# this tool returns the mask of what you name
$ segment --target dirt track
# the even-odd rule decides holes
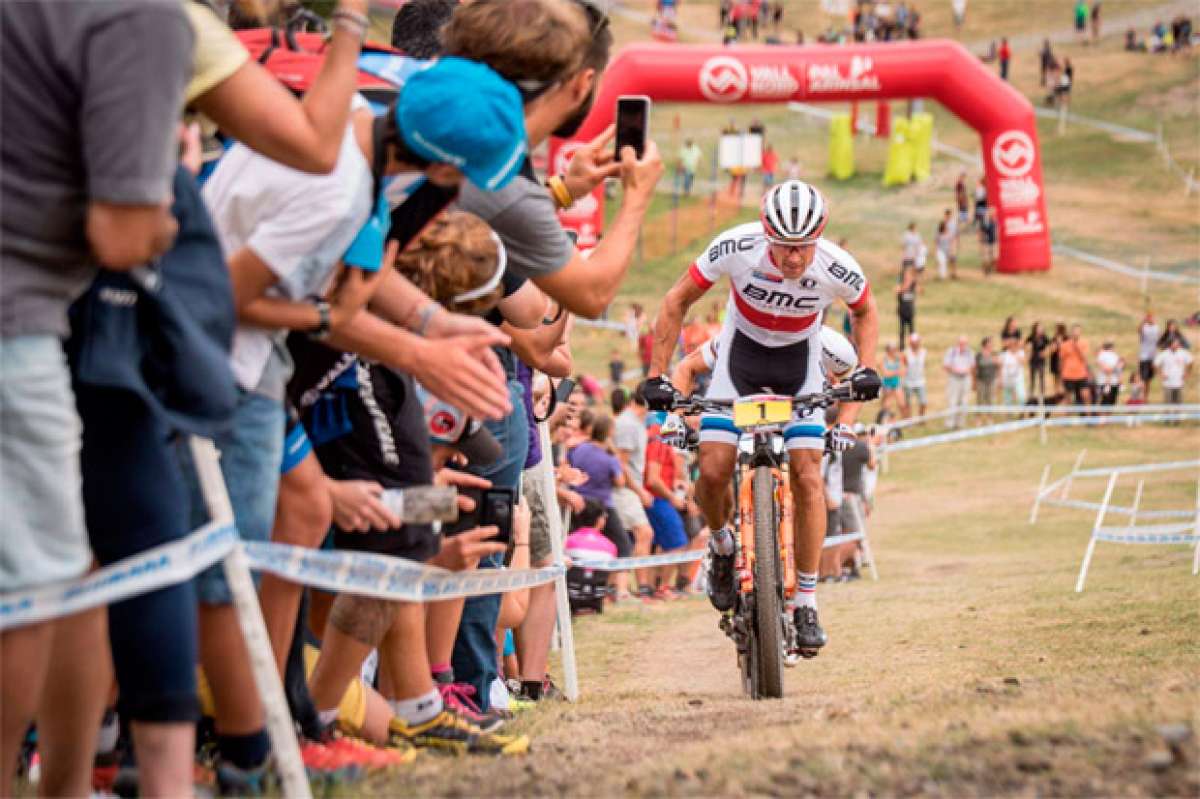
[[[1071,511],[1050,511],[1036,528],[1026,522],[1039,465],[1050,460],[1061,475],[1081,446],[1089,446],[1089,464],[1100,465],[1186,457],[1195,451],[1196,428],[1056,433],[1044,448],[1034,435],[995,439],[981,450],[958,447],[899,454],[881,489],[873,537],[882,579],[818,588],[831,645],[820,657],[787,672],[785,700],[752,702],[742,697],[731,645],[717,629],[715,614],[702,599],[624,608],[576,621],[583,700],[539,706],[513,725],[535,739],[531,756],[507,761],[425,759],[413,771],[372,785],[380,793],[452,796],[777,795],[867,796],[916,795],[967,796],[1023,795],[1196,796],[1200,791],[1200,752],[1194,736],[1173,756],[1159,728],[1196,729],[1200,694],[1200,579],[1190,576],[1191,552],[1184,547],[1101,547],[1083,595],[1070,591],[1091,521]],[[1154,507],[1180,507],[1195,503],[1194,474],[1153,484]],[[1103,486],[1079,484],[1072,496],[1098,495]]]

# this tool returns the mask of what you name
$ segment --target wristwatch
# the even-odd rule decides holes
[[[314,297],[310,300],[318,313],[319,319],[317,326],[308,332],[309,337],[318,341],[323,341],[327,339],[329,335],[331,327],[331,307],[329,302],[323,298],[319,297]]]

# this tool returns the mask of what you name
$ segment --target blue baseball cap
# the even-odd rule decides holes
[[[396,124],[407,146],[417,155],[433,163],[446,163],[455,166],[479,189],[491,192],[504,187],[519,171],[527,153],[523,106],[518,89],[486,65],[457,57],[442,57],[409,77],[402,88],[396,106]]]

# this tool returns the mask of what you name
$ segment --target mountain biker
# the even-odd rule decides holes
[[[853,338],[864,367],[874,369],[878,329],[878,310],[862,268],[849,253],[820,236],[829,218],[828,204],[816,188],[800,180],[788,180],[768,190],[763,197],[759,221],[735,227],[718,236],[687,270],[667,294],[654,325],[654,348],[649,376],[641,388],[651,408],[670,408],[678,394],[664,374],[679,337],[681,323],[690,307],[723,276],[729,277],[731,289],[726,321],[718,337],[717,360],[705,399],[730,399],[763,392],[787,395],[810,394],[822,390],[820,335],[822,312],[838,298],[846,302],[853,315]],[[790,477],[795,506],[797,592],[787,605],[794,615],[799,650],[812,654],[828,642],[817,615],[815,586],[826,522],[821,464],[826,428],[819,408],[795,419],[782,431],[790,456]],[[736,543],[730,525],[734,499],[731,486],[740,432],[728,412],[702,414],[697,499],[712,531],[709,601],[722,613],[732,609],[736,601],[734,569]],[[830,434],[830,444],[839,451],[854,444],[852,427],[859,403],[844,403]]]

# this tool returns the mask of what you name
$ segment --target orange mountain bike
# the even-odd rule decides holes
[[[782,438],[783,429],[799,414],[843,401],[872,398],[874,394],[861,392],[851,381],[815,394],[800,396],[755,395],[733,400],[690,399],[676,402],[676,410],[686,414],[732,410],[734,424],[742,430],[737,467],[734,474],[735,509],[734,528],[738,546],[735,574],[738,586],[738,600],[732,611],[721,615],[720,628],[735,642],[744,690],[753,699],[783,697],[783,670],[788,653],[798,651],[793,620],[785,610],[785,603],[796,591],[793,506],[788,470],[789,457]],[[800,651],[802,657],[816,654]]]

